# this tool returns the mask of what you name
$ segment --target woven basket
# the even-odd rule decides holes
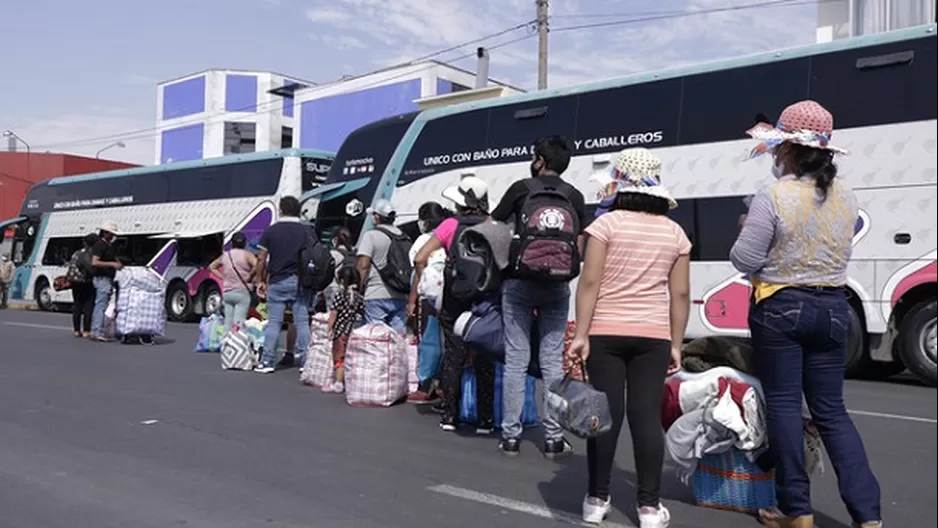
[[[774,474],[765,472],[747,458],[745,452],[734,449],[724,453],[704,456],[699,462],[692,479],[695,499],[698,506],[749,513],[754,513],[761,509],[773,508],[776,503]]]

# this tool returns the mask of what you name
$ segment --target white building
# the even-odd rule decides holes
[[[817,42],[825,42],[855,36],[877,33],[936,22],[936,0],[835,0],[818,3],[818,15]]]
[[[389,69],[321,85],[277,73],[233,70],[209,70],[159,83],[157,97],[157,126],[161,132],[157,138],[154,157],[157,164],[284,148],[310,148],[335,152],[350,132],[361,126],[391,116],[418,110],[417,100],[473,89],[477,84],[475,73],[434,61]],[[502,86],[505,95],[522,91],[495,80],[478,84]],[[487,58],[481,61],[487,73]]]
[[[294,105],[291,98],[275,95],[272,91],[296,85],[306,87],[315,83],[275,73],[232,70],[208,70],[159,83],[157,94],[157,126],[161,131],[156,140],[155,159],[156,164],[215,157],[231,154],[292,147],[295,124]]]

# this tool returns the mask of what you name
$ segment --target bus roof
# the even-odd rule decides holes
[[[416,123],[421,123],[449,115],[480,109],[489,108],[578,94],[717,71],[732,69],[822,54],[828,52],[860,48],[868,46],[910,40],[936,34],[937,24],[928,24],[910,28],[803,46],[711,62],[702,63],[663,70],[638,73],[571,86],[511,95],[505,97],[481,100],[426,110],[417,117]]]
[[[62,185],[79,182],[139,175],[202,167],[220,166],[267,159],[290,157],[312,157],[326,159],[333,159],[335,153],[312,149],[284,149],[278,150],[257,152],[246,154],[239,154],[213,158],[179,162],[159,165],[99,172],[56,178],[42,182],[37,185]]]

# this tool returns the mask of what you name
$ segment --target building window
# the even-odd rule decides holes
[[[451,93],[455,93],[465,91],[469,91],[470,87],[453,82],[451,82]]]
[[[252,153],[256,151],[256,127],[255,123],[241,122],[225,122],[224,141],[224,155],[233,154]]]
[[[281,134],[281,149],[288,149],[293,148],[293,131],[292,127],[283,126]]]

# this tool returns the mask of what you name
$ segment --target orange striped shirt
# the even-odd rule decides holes
[[[589,334],[643,337],[670,340],[668,276],[677,256],[690,254],[691,243],[681,227],[668,217],[620,210],[603,214],[587,227],[586,235],[605,244],[606,252],[604,268]]]

